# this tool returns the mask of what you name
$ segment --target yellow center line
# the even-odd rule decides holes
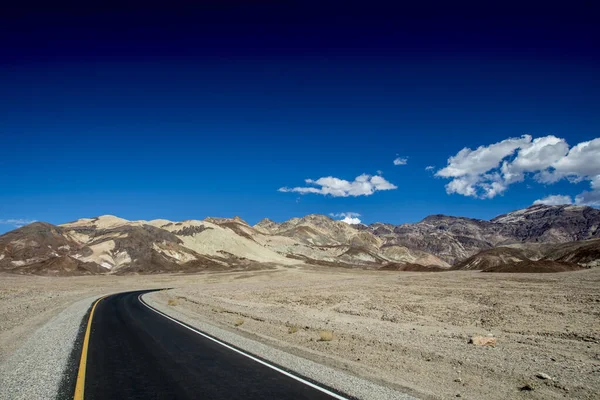
[[[91,310],[87,325],[86,331],[84,339],[79,367],[76,384],[74,396],[74,400],[84,400],[85,378],[87,361],[87,357],[92,320],[94,315],[95,309],[98,303],[107,296],[103,296],[96,301],[93,306]]]

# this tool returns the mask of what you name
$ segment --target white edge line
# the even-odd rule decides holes
[[[275,366],[244,352],[229,345],[189,326],[148,305],[141,297],[146,293],[138,295],[138,300],[148,308],[153,311],[174,322],[202,336],[227,348],[274,370],[291,378],[340,400],[350,400],[350,399],[339,395],[315,384],[292,374]]]

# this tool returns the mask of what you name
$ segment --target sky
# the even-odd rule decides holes
[[[0,161],[0,233],[35,220],[59,223],[110,213],[130,220],[163,218],[177,220],[240,216],[252,224],[266,217],[279,222],[314,212],[352,223],[381,221],[396,224],[416,222],[433,213],[486,219],[537,203],[600,206],[600,33],[595,10],[588,6],[561,8],[503,4],[448,8],[429,2],[420,6],[380,5],[375,2],[220,2],[166,10],[147,1],[143,7],[5,9],[0,16]]]

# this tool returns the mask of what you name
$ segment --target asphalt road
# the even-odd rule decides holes
[[[289,376],[222,345],[158,313],[142,303],[139,297],[143,292],[130,292],[109,296],[97,304],[91,324],[87,357],[84,398],[88,400],[111,399],[309,399],[320,399],[345,398],[339,395],[326,393],[331,389],[319,390],[302,381]]]

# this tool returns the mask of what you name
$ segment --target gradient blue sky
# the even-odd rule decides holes
[[[156,8],[9,10],[0,16],[0,167],[3,172],[0,193],[0,233],[14,228],[14,219],[40,220],[57,223],[109,213],[129,219],[201,219],[207,216],[240,216],[253,224],[265,216],[278,221],[311,213],[360,212],[363,222],[413,223],[430,214],[440,213],[488,219],[499,214],[530,205],[537,199],[556,194],[572,196],[589,189],[590,181],[541,183],[529,176],[490,200],[446,193],[447,178],[433,176],[463,147],[474,149],[528,133],[535,138],[554,134],[572,146],[600,137],[600,36],[594,9],[517,8],[393,8],[349,2],[342,6],[301,6],[290,3],[264,1],[257,4],[225,2],[217,6],[170,10]],[[374,175],[378,172],[398,189],[376,192],[369,196],[343,197],[278,192],[278,188],[305,186],[304,180],[330,176],[351,181],[363,173]],[[393,166],[394,158],[407,157],[407,165]]]

